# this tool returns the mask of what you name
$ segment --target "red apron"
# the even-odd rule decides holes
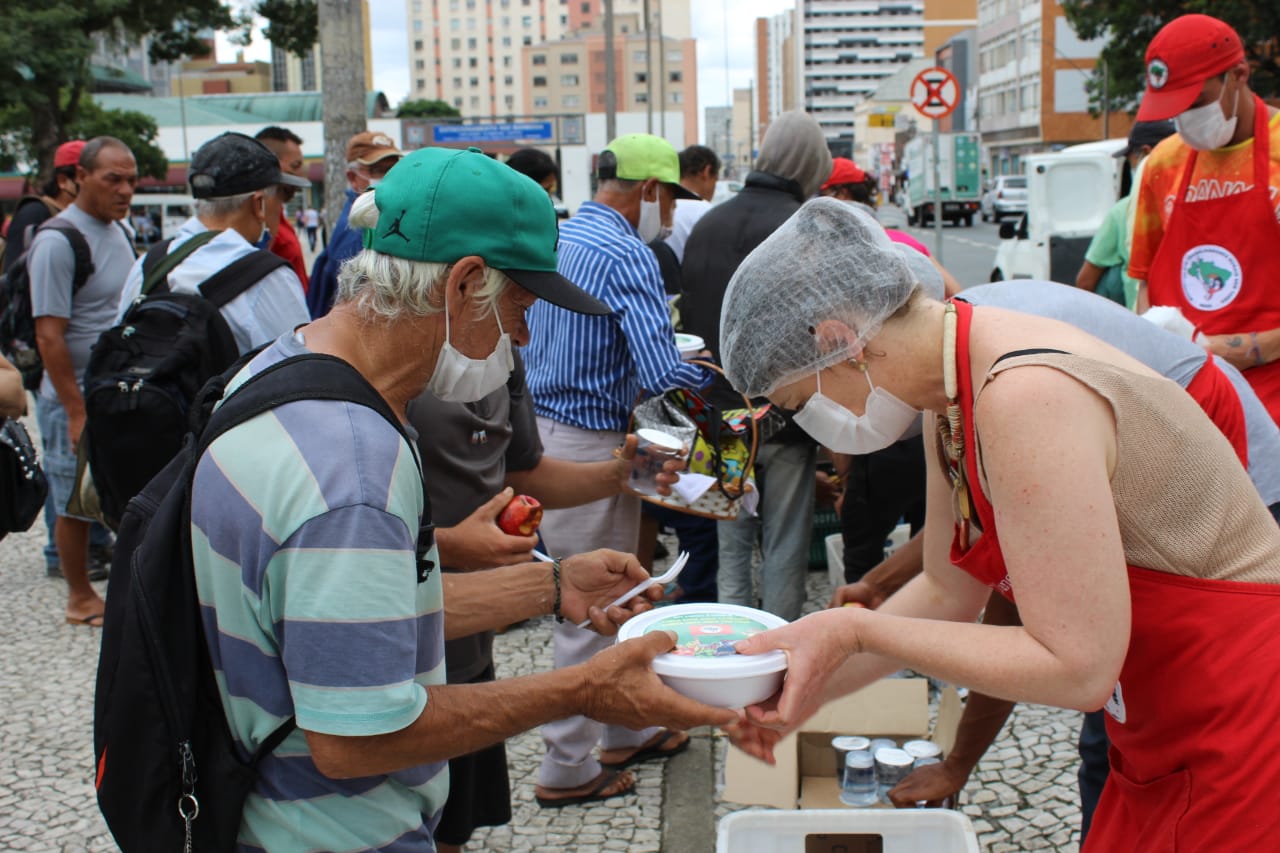
[[[1131,635],[1120,679],[1107,706],[1111,770],[1083,850],[1113,853],[1120,851],[1259,851],[1280,849],[1280,763],[1274,751],[1280,717],[1280,644],[1280,586],[1190,579],[1130,565]],[[952,561],[963,570],[1012,600],[1013,592],[998,544],[993,509],[983,493],[974,451],[973,396],[968,344],[972,307],[957,300],[957,384],[964,423],[965,468],[971,500],[983,534],[969,549],[961,549],[958,535],[952,545]]]
[[[1229,441],[1247,471],[1249,467],[1247,425],[1239,394],[1225,373],[1215,362],[1214,358],[1210,355],[1185,390],[1199,405]]]
[[[1181,179],[1167,227],[1148,274],[1148,289],[1151,305],[1174,305],[1206,335],[1239,333],[1280,328],[1280,276],[1276,275],[1273,253],[1280,244],[1280,226],[1270,194],[1269,167],[1270,141],[1269,113],[1266,104],[1255,96],[1255,122],[1253,142],[1254,186],[1242,194],[1189,202],[1186,197],[1199,152],[1192,150]],[[1242,371],[1276,422],[1280,424],[1280,360],[1264,365]]]

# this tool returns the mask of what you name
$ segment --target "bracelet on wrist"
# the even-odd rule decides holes
[[[1261,366],[1266,363],[1261,353],[1259,344],[1256,332],[1250,332],[1251,346],[1249,352],[1253,357],[1255,366]]]
[[[565,620],[561,613],[561,602],[562,604],[560,573],[561,571],[561,561],[558,557],[552,560],[552,575],[554,586],[554,601],[552,614],[557,623],[563,623]]]

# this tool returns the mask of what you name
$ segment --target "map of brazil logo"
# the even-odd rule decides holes
[[[1240,264],[1231,252],[1221,246],[1206,244],[1192,248],[1183,256],[1181,268],[1182,290],[1189,306],[1202,311],[1217,311],[1232,303],[1239,293],[1242,285],[1242,273]]]

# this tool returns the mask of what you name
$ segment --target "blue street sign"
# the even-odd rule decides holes
[[[550,140],[554,138],[552,121],[529,121],[528,122],[486,123],[446,125],[437,124],[432,127],[433,141],[439,144],[451,143],[496,142],[515,140]]]

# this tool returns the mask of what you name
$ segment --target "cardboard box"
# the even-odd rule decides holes
[[[780,741],[775,748],[776,765],[769,766],[730,746],[726,758],[723,799],[729,802],[768,806],[779,809],[848,809],[839,799],[840,786],[836,773],[837,755],[831,745],[831,737],[842,735],[884,736],[898,740],[931,739],[947,754],[953,746],[964,704],[953,687],[944,688],[939,702],[937,722],[931,735],[927,678],[887,678],[824,706],[803,728]]]

